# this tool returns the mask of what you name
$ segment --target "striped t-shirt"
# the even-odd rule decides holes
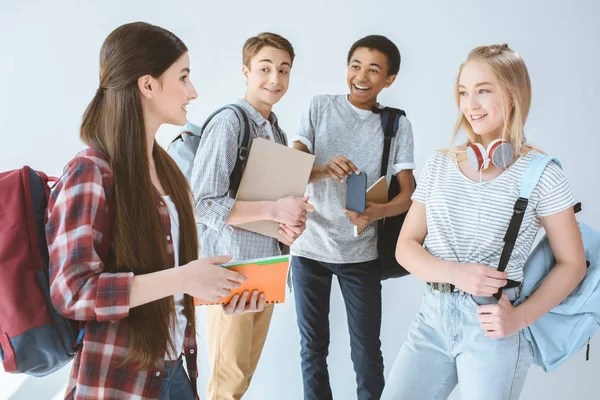
[[[480,263],[497,268],[504,243],[503,239],[512,216],[515,202],[519,196],[522,177],[528,164],[537,152],[532,150],[516,161],[497,178],[486,182],[473,182],[461,172],[456,160],[438,151],[428,160],[420,176],[417,187],[411,199],[426,204],[427,234],[423,246],[435,257],[446,260],[463,263]],[[541,225],[540,217],[551,215],[574,205],[574,200],[569,183],[560,167],[553,162],[548,165],[531,195],[511,258],[506,269],[509,279],[521,282],[523,278],[523,266],[528,257],[537,233]]]

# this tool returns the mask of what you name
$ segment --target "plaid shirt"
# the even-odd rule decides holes
[[[102,237],[113,234],[107,228],[108,199],[112,198],[113,178],[106,156],[98,150],[89,148],[79,153],[68,165],[49,200],[46,233],[50,257],[50,288],[53,305],[60,314],[70,319],[85,322],[85,334],[82,346],[75,356],[65,399],[159,399],[164,369],[164,358],[158,359],[151,370],[140,370],[133,363],[120,367],[115,366],[129,353],[128,314],[133,273],[105,273],[105,265],[114,259],[110,246],[103,246]],[[184,348],[189,374],[194,387],[197,379],[196,340],[191,336],[190,323],[185,334]],[[167,207],[157,193],[157,201],[172,265],[174,261],[170,221]]]
[[[205,129],[196,154],[191,180],[191,184],[194,200],[196,221],[207,226],[201,237],[200,255],[204,257],[209,257],[232,254],[234,260],[241,260],[272,256],[281,254],[279,243],[277,239],[227,225],[226,221],[235,202],[228,194],[231,174],[238,156],[238,138],[241,128],[234,111],[224,110],[214,117]],[[256,137],[266,138],[287,146],[286,134],[279,127],[277,117],[271,112],[268,121],[247,102],[241,99],[236,102],[242,107],[248,116],[250,127],[250,145]]]

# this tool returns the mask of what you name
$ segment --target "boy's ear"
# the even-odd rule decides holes
[[[397,76],[397,74],[393,74],[395,75],[391,75],[386,78],[386,82],[385,87],[388,88],[390,87],[395,80]]]
[[[250,72],[250,70],[246,65],[242,65],[242,72],[247,84],[248,78],[248,76]]]

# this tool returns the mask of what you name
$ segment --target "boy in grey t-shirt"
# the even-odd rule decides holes
[[[361,237],[354,237],[353,226],[365,227],[380,219],[401,214],[409,208],[414,187],[413,173],[414,163],[412,129],[407,117],[401,117],[396,137],[392,141],[388,169],[388,179],[398,179],[402,192],[386,204],[367,203],[366,213],[360,214],[345,210],[345,179],[350,173],[367,172],[367,188],[380,178],[384,139],[380,116],[372,111],[378,105],[377,96],[380,91],[393,83],[399,70],[401,54],[393,42],[382,36],[372,35],[355,42],[348,53],[348,70],[347,79],[350,91],[348,95],[324,95],[314,97],[307,112],[303,117],[299,134],[294,140],[293,148],[314,154],[316,158],[307,190],[316,211],[308,216],[305,233],[292,246],[292,275],[299,329],[301,336],[301,352],[305,399],[332,399],[326,360],[329,342],[329,310],[332,275],[337,276],[345,302],[351,339],[351,356],[356,374],[358,399],[379,399],[384,385],[383,360],[380,348],[381,302],[381,288],[377,244],[377,228],[369,228]]]

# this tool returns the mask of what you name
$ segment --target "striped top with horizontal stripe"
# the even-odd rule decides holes
[[[490,181],[480,183],[471,181],[460,170],[456,161],[441,152],[437,152],[428,160],[421,173],[417,187],[411,199],[426,204],[427,234],[423,246],[434,256],[441,259],[462,263],[480,263],[497,268],[504,243],[503,239],[512,216],[515,202],[519,196],[522,177],[529,162],[539,152],[531,151],[516,161],[498,177]],[[511,258],[506,269],[509,279],[521,282],[523,278],[523,266],[530,252],[537,233],[541,225],[540,218],[554,214],[574,205],[574,200],[569,183],[562,170],[555,162],[551,162],[542,175],[540,181],[533,191],[517,239]]]

